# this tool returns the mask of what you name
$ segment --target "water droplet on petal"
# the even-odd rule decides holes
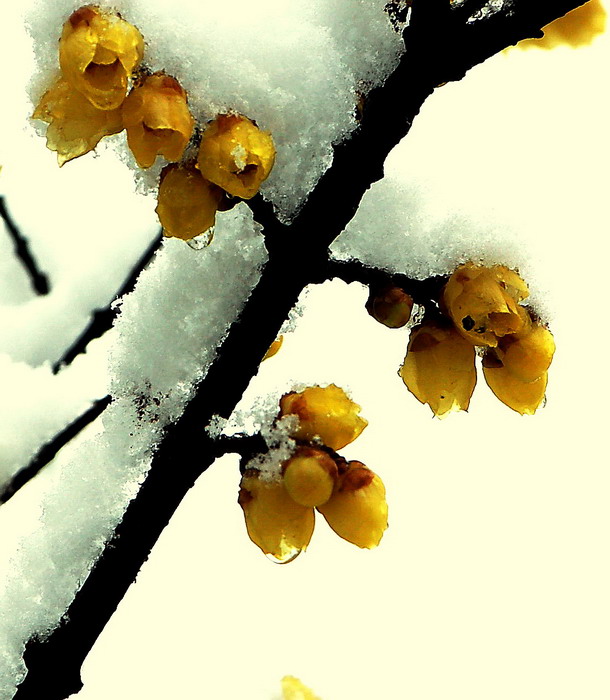
[[[270,553],[266,554],[266,557],[271,561],[277,564],[286,564],[291,562],[304,550],[297,548],[291,548],[285,550],[280,558]]]
[[[189,246],[190,247],[195,250],[200,250],[209,246],[214,236],[214,227],[212,227],[200,235],[186,241]]]

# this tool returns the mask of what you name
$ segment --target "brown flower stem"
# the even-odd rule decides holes
[[[313,279],[319,279],[327,265],[327,247],[352,218],[365,191],[383,176],[383,163],[388,153],[406,134],[426,98],[440,83],[461,78],[468,69],[522,38],[532,35],[554,18],[580,4],[577,0],[513,0],[510,14],[504,10],[491,17],[468,25],[451,13],[446,22],[436,25],[434,13],[424,11],[431,0],[413,0],[412,22],[405,32],[407,52],[384,86],[371,93],[364,106],[361,125],[349,140],[336,147],[332,166],[319,181],[305,205],[289,227],[279,223],[266,204],[250,201],[256,219],[263,225],[270,258],[255,289],[219,350],[219,354],[181,418],[169,427],[153,459],[150,473],[117,529],[115,538],[109,543],[71,605],[61,625],[44,640],[30,639],[24,656],[29,671],[16,696],[20,700],[28,698],[62,699],[82,688],[79,672],[81,663],[126,592],[183,497],[215,457],[213,441],[201,430],[215,413],[228,418],[301,291]]]

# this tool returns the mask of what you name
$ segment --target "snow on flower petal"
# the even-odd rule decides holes
[[[269,176],[275,160],[275,149],[271,135],[261,130],[250,120],[243,116],[235,114],[222,114],[210,123],[203,134],[198,159],[198,166],[204,176],[232,195],[246,199],[253,197],[258,191],[262,182]]]

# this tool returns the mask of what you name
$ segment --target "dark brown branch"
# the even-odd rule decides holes
[[[4,221],[9,234],[13,242],[16,257],[18,258],[29,277],[32,288],[38,295],[45,295],[49,293],[50,289],[48,276],[40,270],[35,259],[30,250],[27,239],[22,235],[7,209],[4,197],[0,195],[0,216]]]
[[[384,87],[369,95],[360,127],[350,140],[336,148],[332,168],[323,176],[300,213],[289,227],[278,223],[267,204],[258,199],[251,203],[255,218],[264,225],[270,260],[237,322],[232,327],[215,361],[181,418],[168,429],[152,462],[151,470],[137,497],[131,502],[119,527],[70,607],[62,624],[45,640],[30,640],[24,656],[29,672],[15,697],[60,700],[82,688],[79,672],[81,663],[133,580],[182,498],[215,457],[214,442],[201,430],[215,413],[228,418],[303,287],[325,275],[327,247],[352,217],[367,187],[383,176],[383,163],[388,153],[407,132],[425,99],[440,83],[461,78],[468,69],[507,46],[539,30],[542,25],[579,4],[574,0],[513,0],[512,15],[501,13],[465,26],[452,17],[435,27],[434,17],[422,10],[427,0],[413,0],[413,21],[405,32],[407,53]]]

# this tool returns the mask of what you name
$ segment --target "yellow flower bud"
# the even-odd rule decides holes
[[[399,328],[405,326],[410,319],[413,307],[413,299],[405,292],[401,288],[390,285],[378,292],[371,292],[368,300],[366,306],[368,313],[379,322],[390,328]]]
[[[145,168],[152,166],[158,154],[162,154],[168,161],[175,162],[180,160],[193,131],[194,120],[188,108],[186,92],[174,78],[163,74],[152,74],[132,90],[125,100],[122,107],[123,119],[127,132],[128,144],[139,166]]]
[[[297,678],[293,676],[286,676],[281,679],[281,684],[283,696],[283,700],[322,700],[317,696]]]
[[[117,109],[125,99],[129,77],[142,59],[144,47],[143,38],[137,29],[117,15],[93,6],[84,6],[73,13],[65,23],[59,45],[59,60],[63,75],[68,82],[81,93],[98,109],[110,110]]]
[[[247,470],[241,481],[238,501],[243,510],[249,538],[265,553],[279,563],[287,563],[293,559],[308,546],[314,529],[314,511],[295,502],[289,495],[282,481],[272,482],[261,479],[258,470]]]
[[[258,191],[261,184],[270,174],[275,158],[275,148],[270,133],[261,131],[253,122],[241,115],[227,114],[220,115],[210,123],[203,134],[198,159],[198,166],[204,177],[221,187],[231,195],[247,199],[253,197]]]
[[[291,498],[301,505],[311,507],[319,506],[326,502],[331,496],[338,473],[336,463],[327,453],[322,450],[302,445],[295,453],[283,466],[283,478],[286,489]]]
[[[358,415],[361,407],[349,399],[345,392],[334,384],[324,387],[310,387],[301,392],[292,392],[280,397],[280,416],[291,414],[297,415],[299,419],[299,426],[294,435],[297,439],[310,441],[317,437],[321,442],[334,450],[338,450],[355,440],[369,423]]]
[[[49,150],[56,151],[59,165],[93,150],[103,137],[120,132],[123,128],[120,109],[110,110],[101,110],[94,107],[81,93],[76,90],[64,79],[60,78],[42,97],[32,116],[33,119],[39,119],[49,124],[46,135]]]
[[[360,462],[352,461],[339,467],[339,476],[332,497],[324,504],[316,508],[323,515],[332,529],[342,538],[362,548],[373,548],[378,545],[388,525],[388,509],[385,497],[385,488],[380,478]]]
[[[467,410],[476,384],[475,353],[474,345],[465,340],[452,326],[430,321],[413,328],[411,333],[406,356],[399,373],[408,389],[420,402],[428,404],[435,415],[441,417],[454,410]]]
[[[223,195],[222,190],[205,180],[196,168],[187,166],[169,165],[162,172],[158,195],[158,203],[156,209],[165,236],[189,240],[205,232],[214,225],[217,208]]]
[[[534,381],[544,374],[549,369],[555,350],[555,344],[553,336],[550,331],[540,324],[530,326],[529,332],[522,335],[508,335],[500,340],[496,352],[508,372],[521,381],[530,382]]]
[[[503,365],[495,350],[489,350],[483,358],[483,369],[485,380],[492,391],[501,402],[520,414],[534,414],[544,399],[547,383],[547,371],[533,381],[527,382],[520,380]]]
[[[283,342],[283,335],[281,335],[275,340],[274,340],[263,357],[263,361],[272,357],[277,354],[281,347]]]
[[[457,268],[450,278],[443,292],[443,304],[461,335],[475,345],[495,347],[500,337],[522,331],[529,322],[529,316],[524,308],[517,304],[529,295],[527,286],[517,273],[499,264],[489,268],[471,263],[467,263]]]

